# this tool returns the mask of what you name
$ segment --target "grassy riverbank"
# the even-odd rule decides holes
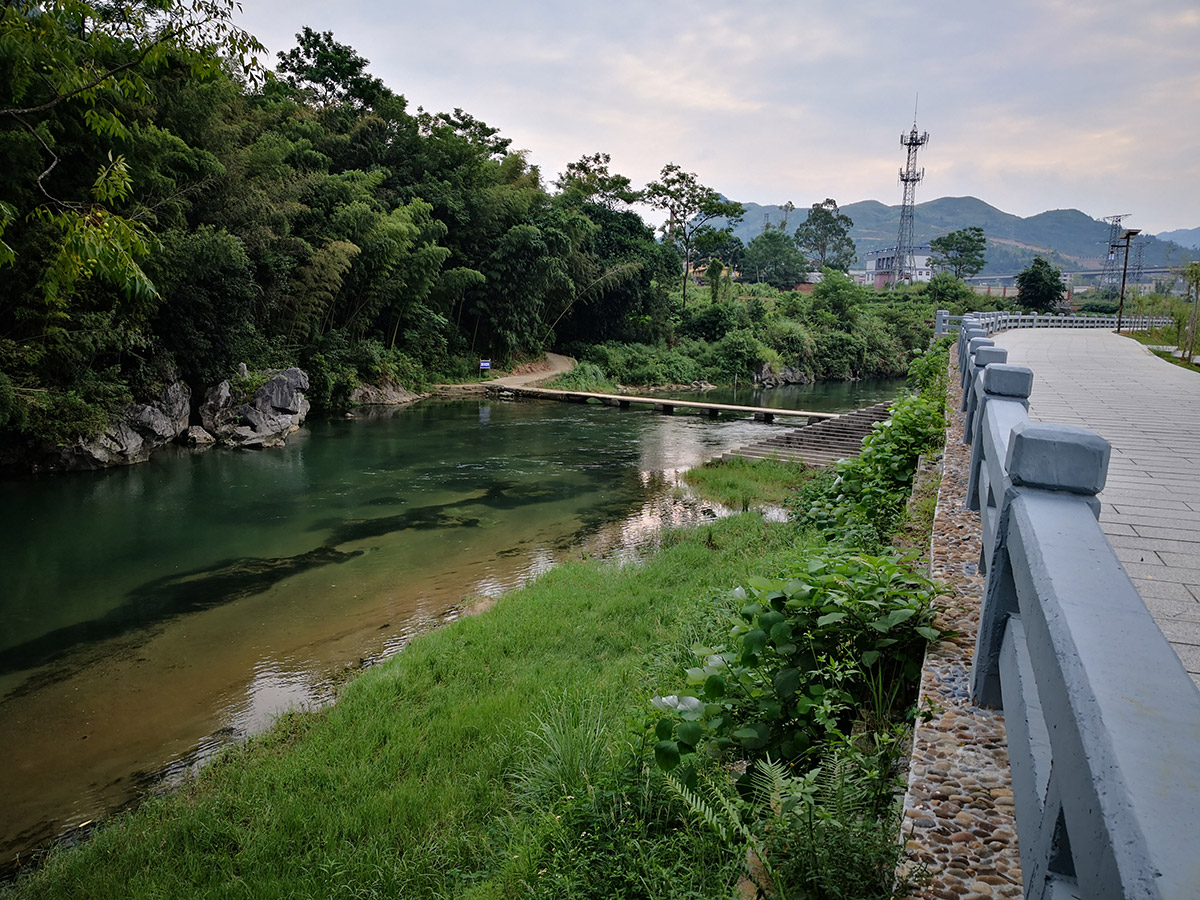
[[[937,590],[886,546],[900,528],[917,456],[942,438],[945,352],[913,365],[924,395],[898,400],[892,418],[866,441],[861,457],[799,487],[794,522],[773,524],[750,512],[665,536],[661,550],[643,562],[624,565],[588,559],[558,567],[493,607],[417,639],[400,655],[349,683],[338,703],[319,712],[286,714],[271,731],[227,752],[182,789],[109,822],[80,848],[53,853],[42,867],[2,893],[12,898],[203,897],[592,897],[729,898],[751,851],[770,896],[892,898],[907,890],[892,879],[899,857],[894,800],[924,641],[938,638],[929,604]],[[767,464],[740,464],[701,483],[744,498],[791,492],[806,473]],[[735,793],[731,776],[745,770]]]
[[[176,794],[155,800],[101,828],[85,846],[52,855],[43,868],[11,890],[14,897],[79,897],[514,896],[528,894],[556,840],[555,820],[520,803],[517,779],[530,771],[537,730],[565,707],[590,710],[603,737],[597,752],[613,766],[626,762],[622,751],[643,739],[643,720],[657,675],[678,666],[679,637],[714,613],[711,599],[758,572],[773,571],[796,552],[794,527],[765,524],[752,513],[670,537],[663,550],[645,564],[620,568],[593,560],[564,565],[480,615],[464,619],[419,639],[393,660],[351,682],[337,705],[319,712],[287,714],[272,731],[227,754]],[[666,810],[630,820],[623,847],[596,848],[610,857],[628,851],[633,868],[640,831],[672,829],[677,835],[662,861],[646,860],[630,877],[688,878],[686,870],[704,856],[691,896],[709,896],[702,881],[724,866],[737,864],[709,832]]]

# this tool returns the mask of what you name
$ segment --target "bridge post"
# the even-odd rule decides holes
[[[979,349],[994,346],[994,341],[990,338],[973,338],[969,341],[968,348],[964,365],[960,372],[960,380],[963,393],[962,409],[966,409],[966,393],[969,388],[974,366],[974,357]]]
[[[986,517],[987,498],[981,496],[980,486],[985,477],[984,466],[991,463],[1002,464],[1006,446],[993,446],[991,440],[984,439],[992,421],[1003,421],[1011,429],[1017,422],[1027,418],[1028,398],[1032,392],[1033,372],[1030,368],[1004,363],[996,363],[986,367],[975,389],[979,394],[975,405],[973,419],[968,422],[972,436],[967,501],[968,508],[977,511]],[[1002,495],[1005,487],[997,479],[988,478],[992,495]],[[1007,441],[1008,433],[997,435],[1002,441]],[[992,412],[993,404],[999,408]]]
[[[979,325],[977,320],[968,323],[964,321],[964,325],[960,332],[958,347],[958,359],[960,372],[967,366],[967,352],[970,340],[977,338],[985,338],[987,333]]]
[[[1089,499],[1094,518],[1098,513],[1098,502],[1093,499],[1104,487],[1111,450],[1109,443],[1094,432],[1078,426],[1041,423],[1026,420],[1013,427],[1008,445],[1005,466],[1010,482],[1001,499],[995,547],[991,549],[972,674],[972,698],[980,705],[1003,710],[1000,680],[1000,651],[1008,616],[1018,614],[1017,579],[1033,577],[1025,566],[1017,577],[1010,554],[1011,544],[1012,505],[1023,492],[1031,490],[1060,493]],[[1040,595],[1047,590],[1048,585],[1032,584],[1031,588]]]
[[[971,423],[974,418],[978,397],[975,386],[981,378],[986,367],[993,364],[1007,364],[1008,351],[994,346],[980,347],[974,354],[974,365],[964,394],[963,407],[965,412],[963,442],[968,444],[972,443],[972,432]]]

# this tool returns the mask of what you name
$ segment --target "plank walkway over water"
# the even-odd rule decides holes
[[[803,428],[794,429],[724,454],[725,459],[735,457],[799,461],[810,467],[829,466],[840,459],[857,456],[861,449],[862,442],[875,423],[888,418],[891,405],[889,401],[843,414],[835,419],[823,421]]]
[[[1080,425],[1097,432],[1112,444],[1111,460],[1101,502],[1100,524],[1150,611],[1194,680],[1200,686],[1200,375],[1158,358],[1133,340],[1109,332],[1041,329],[1003,332],[992,336],[997,346],[1008,350],[1008,363],[1030,366],[1035,375],[1029,417],[1038,421]]]
[[[565,402],[584,403],[594,400],[604,405],[627,408],[632,405],[649,406],[662,413],[670,415],[677,409],[698,411],[714,418],[721,413],[752,415],[755,419],[770,423],[777,417],[786,418],[803,418],[810,422],[839,418],[839,414],[822,412],[762,407],[757,407],[658,397],[647,397],[589,392],[560,390],[525,386],[496,385],[488,384],[487,391],[489,395],[504,395]]]

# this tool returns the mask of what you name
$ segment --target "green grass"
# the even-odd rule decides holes
[[[1200,367],[1190,361],[1186,361],[1169,351],[1153,350],[1154,355],[1171,363],[1179,367],[1195,372],[1200,372]]]
[[[545,730],[563,696],[585,705],[589,733],[608,736],[605,748],[574,747],[561,771],[575,776],[599,757],[616,766],[645,724],[628,716],[646,708],[655,680],[678,669],[690,629],[714,615],[711,599],[753,574],[777,571],[783,558],[794,554],[795,530],[749,514],[669,536],[663,550],[644,564],[621,568],[591,560],[563,565],[479,616],[466,618],[420,638],[394,659],[351,682],[336,705],[316,713],[287,713],[271,731],[227,753],[179,791],[112,820],[81,847],[52,853],[45,865],[3,893],[7,897],[526,897],[552,870],[545,862],[570,858],[579,840],[564,842],[563,824],[521,801],[530,787],[518,775],[554,734]],[[645,896],[728,896],[728,882],[723,876],[701,886],[730,863],[711,837],[695,829],[666,829],[660,816],[626,816],[620,789],[591,798],[587,814],[611,823],[603,844],[591,848],[594,861],[610,860],[622,876],[651,881],[654,871],[680,890],[646,891]],[[688,884],[686,860],[707,858]],[[572,834],[586,837],[596,832],[578,824]],[[603,886],[602,872],[579,876]]]
[[[813,477],[816,471],[796,462],[773,459],[751,459],[733,457],[727,460],[711,461],[684,473],[684,479],[694,491],[704,497],[736,510],[746,510],[757,504],[781,504],[786,499],[794,495],[800,486]]]
[[[941,479],[940,473],[935,463],[926,460],[924,467],[919,468],[915,476],[911,495],[908,501],[903,518],[897,532],[892,539],[892,545],[900,549],[914,551],[923,554],[929,553]]]

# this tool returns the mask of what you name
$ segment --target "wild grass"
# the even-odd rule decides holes
[[[940,471],[936,462],[924,458],[915,476],[911,493],[904,514],[897,531],[892,538],[892,546],[925,555],[929,553],[941,479]]]
[[[537,895],[540,869],[566,866],[575,853],[652,885],[679,885],[679,889],[619,887],[628,896],[727,896],[729,881],[713,876],[730,864],[729,854],[704,830],[687,827],[666,803],[639,802],[653,788],[644,772],[625,770],[638,738],[628,710],[645,710],[651,693],[648,676],[677,664],[678,640],[713,614],[710,599],[760,571],[773,571],[794,540],[795,530],[749,513],[669,536],[661,553],[641,565],[618,568],[592,560],[564,565],[475,618],[466,618],[414,641],[401,655],[349,683],[338,703],[320,712],[286,714],[272,730],[221,757],[181,790],[113,820],[82,847],[51,853],[44,866],[4,892],[9,897],[489,897]],[[590,792],[583,807],[572,806],[570,822],[552,818],[546,799],[581,787]],[[581,870],[568,893],[593,897],[579,885],[619,886]],[[569,697],[577,713],[556,712],[549,698]],[[528,768],[534,755],[543,759],[540,774]],[[688,881],[683,869],[700,866]]]
[[[795,494],[799,487],[813,477],[816,471],[807,467],[802,463],[776,459],[747,459],[740,456],[724,460],[714,460],[684,472],[684,479],[695,492],[704,497],[732,509],[745,511],[755,505],[779,505]]]

